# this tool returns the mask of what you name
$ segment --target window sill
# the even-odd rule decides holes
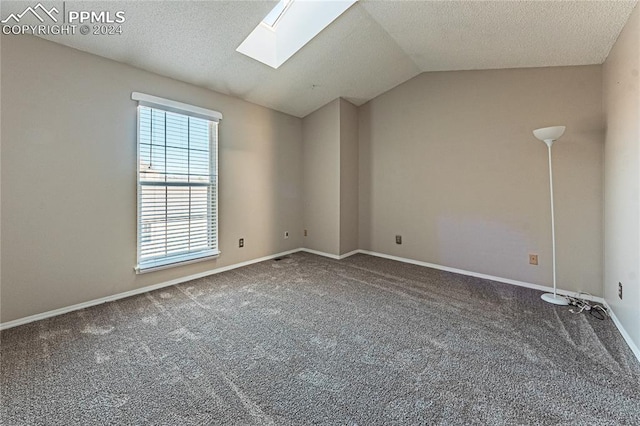
[[[141,274],[177,267],[199,262],[206,261],[218,258],[221,253],[220,251],[210,250],[197,253],[192,253],[188,255],[178,256],[170,258],[147,262],[143,262],[137,265],[134,269],[137,274]]]

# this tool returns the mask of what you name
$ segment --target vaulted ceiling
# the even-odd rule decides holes
[[[634,7],[637,1],[448,1],[386,1],[360,0],[277,70],[237,53],[236,48],[274,6],[275,1],[153,1],[65,2],[66,10],[124,10],[126,15],[122,35],[52,35],[43,37],[55,42],[237,97],[299,117],[304,116],[337,97],[344,97],[358,106],[422,72],[452,70],[466,70],[599,64],[603,62]],[[26,3],[2,1],[1,16],[24,9]]]

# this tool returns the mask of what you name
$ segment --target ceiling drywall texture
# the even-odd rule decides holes
[[[365,8],[382,26],[422,71],[434,71],[601,64],[605,59],[631,12],[635,2],[619,2],[614,0],[578,1],[451,1],[411,2],[411,6],[390,7],[387,3],[375,1],[362,3]]]
[[[236,52],[236,48],[271,9],[275,2],[261,1],[156,1],[66,2],[66,10],[125,10],[126,18],[121,36],[51,35],[43,38],[240,98],[300,117],[304,116],[340,96],[359,105],[424,71],[461,70],[599,64],[603,62],[635,5],[635,1],[432,1],[368,1],[358,2],[282,66],[276,70]],[[24,9],[26,3],[2,1],[1,16]]]

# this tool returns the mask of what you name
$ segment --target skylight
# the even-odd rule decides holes
[[[272,28],[274,27],[278,21],[283,15],[287,9],[289,5],[294,1],[292,0],[281,0],[263,20],[262,23]]]
[[[290,58],[356,2],[358,0],[281,0],[240,45],[236,51],[276,69]]]

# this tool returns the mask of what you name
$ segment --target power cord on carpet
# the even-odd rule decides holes
[[[600,304],[595,303],[586,299],[579,297],[585,295],[591,295],[588,293],[584,293],[580,292],[576,297],[566,296],[569,301],[569,305],[577,308],[578,309],[571,308],[570,312],[578,314],[587,311],[591,315],[599,320],[603,320],[609,316],[606,308]]]

